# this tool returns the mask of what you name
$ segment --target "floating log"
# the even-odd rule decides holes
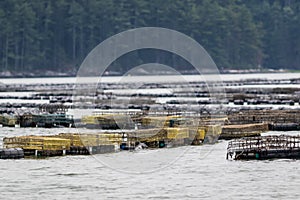
[[[226,159],[240,160],[263,159],[285,158],[300,159],[300,136],[293,136],[281,135],[279,136],[271,136],[251,137],[233,140],[228,143]]]

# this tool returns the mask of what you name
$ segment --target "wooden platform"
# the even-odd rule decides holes
[[[231,125],[226,125],[222,127],[222,132],[220,136],[220,139],[232,139],[246,137],[256,136],[260,136],[260,134],[269,130],[269,128],[268,124],[264,123],[256,123],[254,124],[249,124]]]
[[[267,123],[282,124],[293,123],[300,124],[300,110],[243,110],[245,111],[240,111],[236,113],[229,113],[228,116],[228,120],[229,120],[231,124],[244,124],[263,123]]]
[[[27,136],[7,137],[3,139],[3,145],[5,149],[19,148],[24,151],[24,156],[32,156],[41,157],[71,155],[82,155],[97,154],[115,152],[115,146],[120,144],[122,140],[121,139],[119,134],[107,134],[103,133],[97,134],[62,134],[50,136]]]

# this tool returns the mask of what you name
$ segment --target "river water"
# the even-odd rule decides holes
[[[300,199],[300,177],[299,168],[300,160],[289,160],[245,161],[231,161],[225,159],[226,153],[227,141],[221,141],[213,145],[193,146],[165,149],[160,151],[175,153],[180,151],[184,152],[171,164],[156,168],[151,172],[141,171],[137,164],[144,166],[156,166],[151,159],[135,160],[141,152],[125,152],[105,154],[105,157],[117,161],[111,166],[101,162],[103,155],[54,157],[43,159],[0,160],[0,189],[1,199],[129,199]],[[47,129],[37,128],[27,129],[2,127],[0,131],[0,139],[8,135],[49,134],[64,132],[74,132],[74,129]],[[163,160],[156,160],[157,164],[164,165]],[[280,134],[280,132],[269,132],[264,134]],[[145,156],[151,150],[143,150]],[[297,135],[299,132],[290,132],[289,134]]]
[[[300,199],[300,172],[299,168],[300,160],[290,160],[286,159],[259,161],[234,161],[226,160],[226,153],[227,141],[220,141],[214,145],[190,146],[175,148],[152,150],[144,150],[137,152],[122,152],[102,155],[84,156],[74,156],[54,157],[42,159],[0,160],[0,199],[105,199],[239,199]],[[83,132],[83,129],[65,128],[48,129],[38,128],[16,128],[0,127],[0,148],[3,137],[25,135],[49,135],[70,132]],[[6,84],[17,83],[38,83],[42,79],[1,79],[0,81]],[[259,76],[255,75],[222,75],[223,80],[231,80],[255,78]],[[283,78],[299,78],[300,74],[275,75],[264,74],[258,77],[272,79]],[[43,83],[57,83],[74,82],[75,78],[50,78],[44,79]],[[264,135],[275,134],[282,134],[279,132],[269,132]],[[288,134],[298,135],[300,132],[289,132]],[[115,78],[107,78],[107,81],[116,81]]]

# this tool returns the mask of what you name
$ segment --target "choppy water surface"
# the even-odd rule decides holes
[[[89,156],[75,156],[55,157],[44,159],[0,160],[0,187],[1,199],[87,199],[300,199],[300,177],[299,168],[300,160],[278,160],[256,161],[229,161],[225,159],[227,141],[221,141],[215,145],[189,146],[187,151],[173,164],[162,169],[149,173],[136,174],[119,172],[103,165],[97,159],[104,155]],[[42,134],[52,134],[62,132],[74,132],[74,129],[48,129],[34,128],[30,129],[14,128],[0,128],[0,140],[7,135]],[[123,157],[129,157],[139,153],[125,152],[108,154],[104,156],[113,157],[117,160]],[[168,151],[178,151],[182,148],[164,149]],[[147,160],[140,160],[141,164],[148,165]],[[281,134],[277,132],[270,132],[266,134]],[[297,131],[289,134],[299,134]],[[128,163],[135,161],[128,159]],[[124,163],[124,168],[129,166]]]

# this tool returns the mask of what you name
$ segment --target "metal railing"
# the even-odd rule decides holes
[[[296,149],[300,149],[300,136],[278,135],[280,136],[267,136],[253,137],[238,139],[233,140],[228,143],[227,152],[229,153],[233,153],[243,151],[259,151],[263,149],[270,150],[281,150]]]

